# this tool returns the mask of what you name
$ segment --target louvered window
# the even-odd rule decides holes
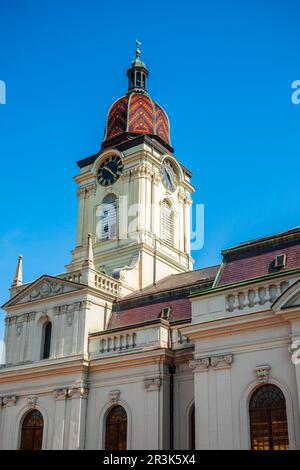
[[[163,240],[168,243],[172,244],[173,240],[173,224],[172,209],[170,205],[167,201],[163,201],[162,206],[162,240]]]
[[[108,194],[103,200],[101,206],[100,214],[101,218],[101,239],[103,240],[112,239],[116,238],[117,234],[117,209],[116,196],[113,194]]]

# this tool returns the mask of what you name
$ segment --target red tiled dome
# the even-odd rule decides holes
[[[164,110],[146,94],[133,92],[120,98],[113,103],[108,113],[107,121],[103,145],[108,146],[110,140],[128,134],[137,134],[156,135],[170,146],[170,130],[168,117]]]

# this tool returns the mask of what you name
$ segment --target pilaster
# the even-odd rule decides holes
[[[231,396],[232,396],[231,379],[231,367],[233,360],[233,354],[222,354],[208,357],[196,357],[190,361],[190,366],[194,372],[195,421],[196,443],[196,449],[233,449],[232,409]]]
[[[69,389],[68,396],[71,401],[70,420],[71,425],[69,432],[69,437],[68,450],[80,450],[84,449],[85,439],[86,417],[87,398],[88,394],[88,388],[84,385],[78,385],[80,386],[75,386]]]
[[[64,442],[65,424],[66,416],[65,418],[66,408],[66,399],[68,395],[68,388],[61,388],[59,389],[55,389],[53,393],[55,401],[54,427],[53,438],[53,450],[60,450],[64,449]]]
[[[152,377],[148,377],[144,379],[144,384],[146,393],[145,400],[145,421],[147,428],[145,447],[147,449],[161,449],[161,432],[160,415],[162,411],[160,405],[160,393],[162,382],[161,376],[154,376]]]

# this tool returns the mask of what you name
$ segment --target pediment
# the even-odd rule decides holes
[[[296,295],[285,304],[283,308],[297,307],[298,305],[300,308],[300,293],[299,293]]]
[[[12,298],[3,306],[4,308],[23,304],[32,302],[56,296],[62,294],[83,289],[85,286],[81,284],[68,281],[58,278],[50,276],[44,275],[26,287],[20,292]]]
[[[300,280],[297,280],[297,281],[287,288],[274,303],[273,302],[272,308],[275,312],[279,312],[283,310],[291,309],[299,307],[300,309]]]

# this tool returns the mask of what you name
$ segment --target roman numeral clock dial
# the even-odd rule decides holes
[[[177,178],[176,173],[172,164],[169,160],[165,160],[163,163],[161,171],[162,175],[162,180],[164,185],[169,191],[173,192],[176,190],[177,186]]]
[[[97,179],[100,185],[105,186],[109,186],[115,183],[119,178],[123,170],[123,164],[121,158],[117,155],[106,158],[104,161],[103,161],[98,170]]]

